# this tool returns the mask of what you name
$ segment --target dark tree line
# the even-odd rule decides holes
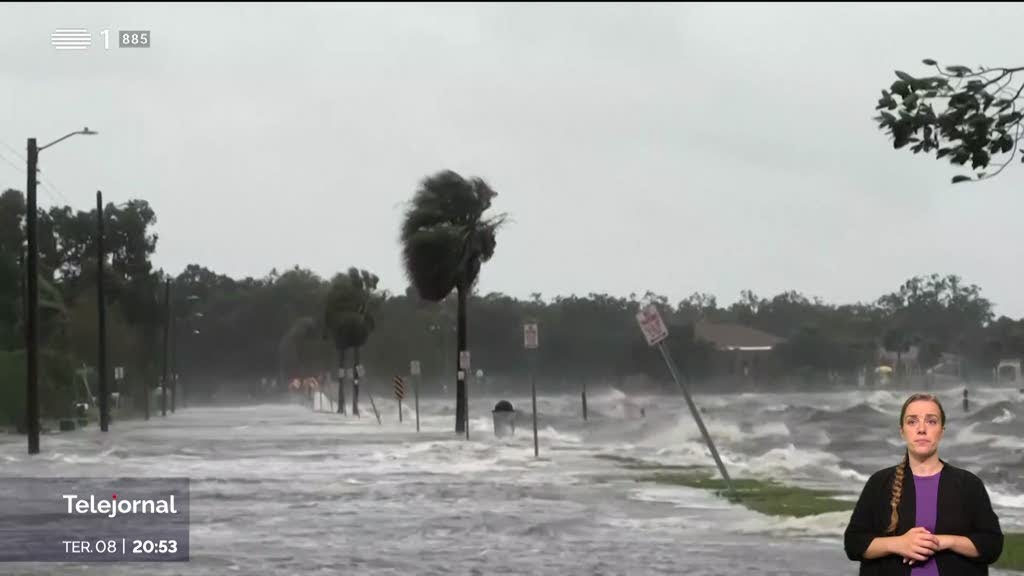
[[[150,264],[157,240],[151,229],[157,218],[147,202],[137,201],[104,209],[109,233],[108,322],[110,367],[124,366],[131,382],[159,385],[164,279],[172,279],[173,363],[191,397],[200,398],[222,390],[258,394],[263,380],[288,381],[296,377],[336,373],[340,350],[358,349],[370,384],[386,386],[392,376],[408,374],[410,360],[420,360],[427,392],[454,381],[457,359],[458,290],[426,300],[412,285],[400,294],[376,290],[376,278],[368,272],[344,273],[329,280],[298,268],[254,278],[234,279],[194,264],[171,278]],[[693,338],[695,321],[745,324],[787,339],[774,350],[786,372],[814,378],[831,372],[850,374],[875,364],[878,347],[918,347],[923,366],[937,362],[942,352],[963,355],[976,378],[986,376],[1001,357],[1024,357],[1024,321],[993,317],[991,304],[977,288],[954,276],[933,276],[912,279],[870,303],[835,305],[791,291],[768,298],[744,291],[737,302],[721,307],[713,296],[697,293],[677,303],[655,294],[620,297],[601,294],[520,299],[501,294],[466,293],[466,332],[473,368],[500,379],[526,374],[522,324],[529,319],[540,324],[539,377],[576,384],[582,379],[615,381],[639,374],[663,381],[667,374],[659,356],[644,343],[634,317],[643,300],[656,302],[671,327],[670,346],[681,367],[696,381],[715,376],[712,346]],[[40,214],[41,277],[42,407],[44,415],[62,414],[78,392],[72,384],[75,369],[96,364],[96,327],[94,230],[95,214],[59,206]],[[9,190],[0,196],[0,417],[10,422],[23,404],[24,347],[24,202],[21,193]],[[334,323],[328,318],[329,294],[340,283],[355,289],[357,298],[341,295]],[[482,255],[494,248],[484,241]]]

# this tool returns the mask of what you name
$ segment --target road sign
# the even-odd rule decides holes
[[[421,366],[419,361],[410,361],[410,374],[414,376],[419,376],[421,373]]]
[[[649,304],[642,309],[636,316],[637,320],[644,335],[649,345],[654,346],[658,344],[668,336],[668,332],[657,309],[654,304]]]
[[[124,368],[119,366],[114,368],[114,376],[116,380],[122,380],[124,377]]]
[[[538,327],[536,323],[524,324],[524,344],[526,349],[537,349],[539,346],[539,340]]]
[[[363,365],[359,364],[356,369],[359,378],[364,378],[365,376],[365,369]]]
[[[464,370],[469,370],[471,367],[471,359],[469,350],[464,350],[460,352],[459,362],[460,366],[459,367]]]
[[[354,373],[353,369],[350,368],[345,370],[346,376],[347,378],[352,379],[354,378]]]
[[[404,399],[405,395],[405,384],[403,379],[399,376],[395,376],[393,379],[394,387],[394,392],[396,399],[400,400]]]

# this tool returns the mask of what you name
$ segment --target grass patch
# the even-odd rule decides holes
[[[668,466],[635,458],[604,454],[595,456],[600,459],[618,463],[624,468],[648,473],[632,477],[635,481],[682,486],[711,490],[718,496],[764,514],[778,516],[802,517],[831,512],[844,512],[853,510],[854,502],[835,498],[844,493],[831,491],[808,489],[784,485],[776,482],[745,478],[732,478],[738,498],[730,497],[724,479],[718,478],[715,469],[704,466]],[[1024,571],[1024,533],[1005,533],[1003,552],[994,567],[1005,570]],[[620,476],[599,476],[599,483],[624,479]]]
[[[1009,533],[1004,535],[1004,545],[1002,553],[999,559],[994,566],[1001,569],[1020,571],[1024,571],[1024,534],[1020,533]]]
[[[802,517],[831,512],[850,511],[855,507],[853,502],[836,498],[844,493],[831,491],[810,489],[784,485],[776,482],[746,478],[733,478],[732,482],[736,491],[735,495],[730,494],[724,479],[717,478],[714,470],[704,466],[670,466],[631,457],[604,454],[595,456],[600,459],[618,463],[624,468],[648,473],[635,478],[638,482],[651,482],[660,484],[677,485],[714,491],[718,496],[743,505],[748,508],[764,514],[778,516]]]
[[[729,494],[725,480],[711,477],[705,474],[689,474],[658,472],[646,479],[652,482],[712,490],[719,496],[743,505],[748,508],[767,515],[801,517],[831,512],[850,511],[855,507],[853,502],[835,499],[843,493],[830,491],[809,489],[784,485],[776,482],[745,478],[735,478],[732,482],[736,492],[735,497]]]

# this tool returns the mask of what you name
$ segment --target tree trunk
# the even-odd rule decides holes
[[[337,413],[341,414],[345,414],[344,377],[344,365],[346,353],[346,350],[343,348],[338,350],[339,358],[338,365],[339,369],[338,378],[338,406]]]
[[[353,386],[352,413],[356,416],[360,416],[358,401],[359,395],[359,377],[358,370],[360,362],[360,347],[354,347],[353,368],[353,375],[354,373]]]
[[[904,380],[901,360],[902,356],[902,351],[898,349],[897,354],[897,363],[895,372],[896,378],[896,383],[902,383]]]
[[[456,392],[457,396],[455,432],[462,434],[465,430],[465,420],[467,412],[466,397],[466,383],[467,371],[461,364],[461,353],[467,349],[467,327],[466,322],[467,294],[469,287],[458,286],[457,341],[457,387]]]

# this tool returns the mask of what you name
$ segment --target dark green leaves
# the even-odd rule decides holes
[[[938,63],[934,60],[930,59],[925,59],[921,61],[926,65],[933,66],[934,66]]]
[[[936,76],[916,78],[904,71],[895,71],[896,79],[887,90],[883,90],[875,108],[880,113],[874,119],[880,129],[890,136],[894,149],[909,148],[914,153],[935,153],[937,158],[945,158],[954,165],[966,166],[969,162],[977,177],[993,164],[1000,168],[1009,162],[1009,158],[1001,159],[1000,155],[1012,155],[1020,143],[1016,137],[1024,122],[1024,100],[1024,68],[979,68],[975,70],[965,66],[947,66],[947,73]],[[924,64],[936,66],[935,60],[925,59]],[[973,179],[963,176],[957,182]]]
[[[344,349],[364,346],[375,325],[373,313],[375,303],[381,297],[376,291],[378,277],[366,271],[350,268],[347,273],[337,274],[332,280],[325,307],[325,325],[337,348]]]
[[[415,194],[402,227],[403,256],[407,275],[421,297],[431,301],[441,301],[456,287],[470,288],[475,282],[482,262],[486,262],[494,253],[496,231],[503,221],[503,215],[489,220],[483,217],[496,194],[481,178],[464,179],[453,171],[442,171],[425,179]]]
[[[963,175],[957,175],[952,178],[952,183],[954,184],[969,181],[973,180],[972,179],[971,177]]]

